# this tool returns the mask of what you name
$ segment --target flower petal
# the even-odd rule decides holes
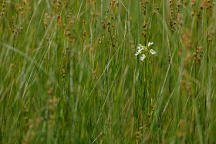
[[[155,55],[157,52],[155,50],[151,49],[149,50],[150,54]]]
[[[138,56],[140,54],[137,52],[136,51],[135,56]]]
[[[149,47],[153,45],[155,43],[151,42],[150,43],[149,41],[147,46]]]
[[[142,60],[143,62],[146,57],[145,53],[144,55],[143,53],[140,58],[141,62]]]
[[[143,49],[143,45],[139,44],[138,43],[137,50],[142,50]]]

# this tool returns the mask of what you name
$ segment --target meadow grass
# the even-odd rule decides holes
[[[38,144],[43,143],[52,144],[56,143],[75,144],[122,144],[163,143],[216,143],[216,48],[216,9],[214,0],[98,0],[1,0],[0,5],[0,143],[5,144]],[[148,56],[141,62],[135,55],[138,43],[145,46],[150,42],[155,42],[151,47],[157,52],[156,56]]]

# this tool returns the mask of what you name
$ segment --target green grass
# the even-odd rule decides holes
[[[0,144],[13,144],[20,143],[25,144],[54,143],[77,144],[97,144],[165,143],[216,143],[216,48],[216,9],[214,0],[199,0],[195,1],[189,0],[174,0],[170,1],[148,0],[139,1],[133,0],[41,0],[20,0],[10,1],[2,0],[0,4]],[[147,45],[149,41],[154,42],[153,49],[157,52],[156,56],[147,57],[143,62],[134,56],[137,44]]]

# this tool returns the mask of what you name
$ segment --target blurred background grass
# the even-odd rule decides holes
[[[17,0],[13,1],[4,0],[0,1],[0,143],[20,143],[24,144],[33,143],[122,143],[126,144],[137,143],[216,143],[216,99],[215,95],[216,81],[215,49],[216,39],[216,9],[214,0],[171,0],[167,1],[151,0],[76,0],[72,1],[68,0]],[[137,44],[147,45],[148,42],[154,42],[153,49],[157,51],[157,57],[146,58],[143,63],[134,56]]]

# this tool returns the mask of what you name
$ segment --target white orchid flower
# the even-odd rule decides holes
[[[143,62],[146,57],[145,53],[144,55],[143,53],[140,58],[141,62],[142,60]]]
[[[148,46],[143,46],[142,44],[138,44],[136,48],[137,49],[135,55],[135,56],[139,58],[140,61],[144,61],[148,56],[152,55],[156,55],[157,53],[155,50],[151,49],[148,48],[154,44],[153,42],[150,42],[146,45]]]
[[[157,52],[155,50],[151,49],[149,50],[150,54],[155,55]]]
[[[147,46],[149,47],[153,45],[155,43],[151,42],[150,43],[149,41]]]

